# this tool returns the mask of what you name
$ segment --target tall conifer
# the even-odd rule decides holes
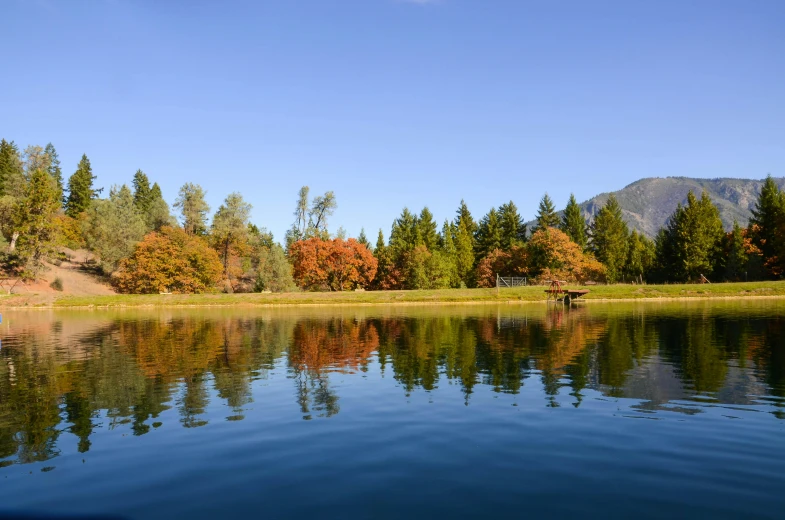
[[[558,226],[559,222],[559,218],[552,200],[548,194],[546,193],[539,204],[538,211],[536,218],[536,227],[534,231]]]
[[[69,178],[68,187],[69,192],[66,203],[66,214],[74,218],[89,208],[92,199],[96,196],[97,192],[93,187],[93,183],[96,178],[93,174],[90,162],[84,153],[74,174]]]
[[[586,227],[586,222],[583,216],[580,208],[573,194],[571,194],[563,215],[560,228],[563,232],[569,236],[571,240],[580,246],[585,250],[587,246]]]
[[[629,232],[628,227],[623,218],[621,208],[615,196],[611,194],[606,203],[597,214],[591,227],[592,242],[591,247],[597,258],[607,267],[607,279],[611,283],[621,280],[625,263],[627,259],[628,238]]]

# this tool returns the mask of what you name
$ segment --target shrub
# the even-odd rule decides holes
[[[50,287],[55,290],[58,291],[62,292],[64,289],[63,282],[61,278],[57,277],[50,283]]]

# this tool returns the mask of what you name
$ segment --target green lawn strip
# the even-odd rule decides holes
[[[521,288],[489,289],[454,289],[411,291],[380,291],[315,293],[307,292],[272,294],[211,294],[189,295],[121,295],[82,297],[62,295],[56,297],[53,306],[58,308],[81,307],[198,306],[263,305],[339,305],[362,304],[502,302],[513,301],[545,301],[545,286],[530,286]],[[662,298],[688,299],[693,298],[722,298],[756,296],[785,296],[785,281],[694,285],[616,285],[587,287],[591,291],[584,298],[588,300],[628,300]],[[0,298],[0,306],[13,306],[14,299]],[[576,286],[567,285],[568,288],[584,288]]]

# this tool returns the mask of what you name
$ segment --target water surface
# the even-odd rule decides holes
[[[0,331],[0,510],[74,514],[117,514],[131,518],[301,517],[402,518],[523,516],[782,518],[785,510],[785,302],[769,301],[599,304],[568,308],[545,305],[297,309],[6,312]]]

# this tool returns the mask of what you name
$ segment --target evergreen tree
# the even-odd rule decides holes
[[[629,236],[627,251],[627,257],[624,268],[625,276],[633,280],[638,281],[646,278],[649,270],[653,267],[654,263],[655,247],[653,242],[643,235],[638,234],[634,229]]]
[[[418,219],[408,208],[404,208],[399,218],[394,221],[391,232],[390,239],[390,247],[394,255],[398,258],[403,254],[412,251],[422,240],[418,224]]]
[[[456,216],[454,222],[456,227],[461,223],[463,223],[469,233],[473,235],[477,232],[478,226],[474,220],[464,200],[461,200],[459,208],[456,212]]]
[[[151,188],[149,180],[146,174],[139,168],[134,175],[132,184],[134,190],[133,194],[134,202],[136,206],[142,214],[146,214],[148,212],[152,199]]]
[[[386,244],[382,230],[380,229],[378,235],[376,245],[374,249],[373,254],[377,261],[377,272],[372,284],[372,288],[376,290],[384,290],[397,288],[398,281],[396,276],[394,263],[390,249]]]
[[[526,225],[513,202],[509,201],[507,204],[503,204],[499,209],[499,221],[501,229],[501,248],[505,251],[510,251],[514,245],[520,245],[526,242]]]
[[[623,218],[621,208],[615,196],[611,194],[606,203],[597,214],[591,227],[592,242],[591,247],[597,259],[605,265],[607,270],[607,279],[609,283],[614,283],[620,280],[622,276],[628,253],[627,249],[629,232],[628,227]]]
[[[455,257],[456,269],[459,280],[467,286],[471,286],[475,258],[473,242],[474,242],[473,235],[467,227],[467,222],[462,219],[454,229],[454,243],[456,252]]]
[[[539,204],[538,211],[536,218],[536,226],[534,231],[541,230],[546,230],[550,227],[554,227],[558,226],[560,220],[552,200],[546,192]]]
[[[60,194],[59,198],[63,198],[64,187],[63,178],[59,157],[52,143],[50,141],[45,147],[44,151],[48,157],[49,166],[48,168],[48,172],[55,181],[57,189]]]
[[[148,230],[159,230],[164,226],[176,226],[176,219],[172,216],[168,204],[163,198],[160,186],[154,182],[149,194],[149,199],[146,210],[143,214]]]
[[[725,279],[731,281],[738,281],[746,278],[746,274],[748,261],[748,256],[745,249],[744,238],[744,232],[735,219],[732,230],[727,236],[727,241],[725,271]]]
[[[502,231],[499,219],[499,215],[496,209],[492,208],[481,220],[479,226],[476,238],[476,259],[479,261],[490,253],[502,247]]]
[[[174,207],[180,210],[181,220],[184,230],[191,235],[205,235],[207,228],[207,216],[210,210],[210,207],[205,200],[206,193],[199,184],[186,183],[180,189],[178,197],[175,202]]]
[[[69,193],[66,202],[66,214],[74,219],[80,214],[88,209],[92,200],[96,197],[98,190],[93,189],[93,184],[96,178],[93,174],[89,159],[83,154],[76,171],[69,179],[68,184],[68,189]]]
[[[471,287],[474,268],[475,254],[474,250],[475,246],[475,235],[478,229],[478,225],[474,220],[464,200],[462,200],[456,214],[455,221],[453,227],[453,240],[456,251],[455,261],[459,282]]]
[[[13,141],[9,142],[4,139],[0,140],[0,197],[7,195],[17,197],[23,196],[24,192],[25,182],[21,158],[18,148]]]
[[[447,220],[444,221],[440,238],[440,249],[447,273],[448,283],[450,287],[458,287],[460,284],[460,279],[457,270],[457,251],[453,239],[455,232],[454,225]]]
[[[50,177],[48,171],[39,169],[32,173],[24,198],[20,199],[17,207],[18,239],[16,246],[17,253],[27,262],[25,269],[33,278],[37,275],[44,257],[53,251],[56,237],[56,226],[54,218],[60,206],[59,194],[55,180]]]
[[[769,174],[764,182],[750,220],[750,236],[754,245],[759,248],[762,254],[764,263],[766,264],[769,276],[776,277],[779,271],[776,266],[779,246],[778,232],[785,224],[785,196]]]
[[[419,236],[422,243],[428,250],[432,252],[436,250],[439,239],[437,229],[437,225],[433,218],[433,215],[426,206],[420,213],[417,224],[419,231]]]
[[[361,228],[361,231],[357,239],[358,243],[359,243],[363,245],[370,250],[372,250],[371,245],[366,236],[364,228]]]
[[[724,260],[722,256],[722,246],[725,236],[718,210],[704,190],[700,200],[690,191],[687,198],[687,206],[678,205],[676,210],[669,220],[666,229],[658,235],[657,254],[657,263],[663,276],[667,279],[681,281],[697,281],[701,275],[709,277],[716,273],[722,276],[724,272]]]
[[[586,223],[580,208],[573,194],[571,194],[563,215],[560,228],[575,243],[585,250],[587,246]]]
[[[291,266],[282,247],[278,244],[273,244],[271,247],[262,249],[260,253],[259,266],[255,289],[258,292],[268,291],[275,292],[284,292],[296,290],[296,285],[293,279]]]

